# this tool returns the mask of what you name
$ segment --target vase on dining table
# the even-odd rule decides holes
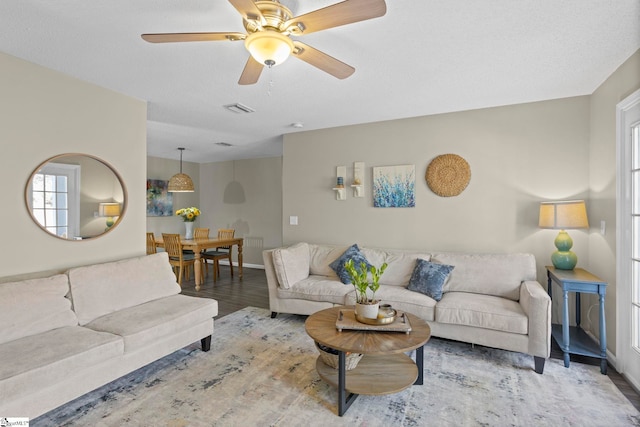
[[[193,239],[194,223],[195,222],[185,221],[184,223],[186,228],[185,239],[189,240],[192,239]]]

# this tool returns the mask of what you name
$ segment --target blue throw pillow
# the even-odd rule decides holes
[[[416,291],[424,294],[432,298],[437,301],[441,301],[443,285],[446,283],[450,273],[454,268],[454,266],[429,262],[422,259],[417,259],[415,267],[408,285],[408,289],[412,291]]]
[[[366,265],[367,270],[372,266],[367,260],[365,256],[361,253],[357,244],[354,244],[347,249],[341,256],[329,265],[337,274],[343,284],[351,284],[351,279],[347,271],[344,266],[349,259],[352,259],[356,269],[360,270],[360,265],[363,261]]]

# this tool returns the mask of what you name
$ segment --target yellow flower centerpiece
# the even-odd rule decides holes
[[[176,215],[178,216],[182,216],[184,222],[194,222],[199,215],[201,214],[200,210],[196,207],[190,207],[186,208],[183,208],[176,211]]]

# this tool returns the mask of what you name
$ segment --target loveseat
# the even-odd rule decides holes
[[[270,309],[274,318],[279,312],[308,315],[320,310],[338,305],[351,305],[355,303],[354,286],[343,283],[334,269],[344,262],[354,250],[370,264],[379,267],[384,263],[388,265],[380,280],[380,287],[375,297],[396,309],[412,313],[428,321],[433,336],[534,355],[536,373],[542,374],[545,361],[550,356],[551,336],[551,299],[536,279],[536,263],[533,254],[518,254],[431,253],[427,252],[387,250],[381,249],[309,244],[303,242],[292,246],[262,251],[268,285]],[[432,279],[439,283],[425,283]]]
[[[214,326],[213,317],[217,315],[218,306],[215,300],[182,295],[165,253],[151,255],[119,261],[74,268],[65,273],[48,277],[0,284],[0,416],[33,418],[188,345],[201,340],[202,350],[209,351]]]

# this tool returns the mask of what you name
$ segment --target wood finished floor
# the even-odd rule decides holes
[[[237,268],[234,268],[234,275],[232,279],[229,273],[229,267],[222,265],[221,270],[221,277],[214,283],[212,279],[212,274],[209,274],[200,290],[196,291],[193,279],[183,281],[182,294],[216,299],[218,303],[219,318],[246,307],[250,306],[268,309],[268,292],[265,274],[264,270],[244,268],[244,276],[242,280],[238,278]],[[613,367],[609,366],[607,374],[618,388],[628,399],[640,412],[640,395],[629,384]],[[599,360],[590,358],[571,355],[571,363],[585,363],[599,366]],[[551,357],[555,359],[562,359],[564,355],[553,339]]]

